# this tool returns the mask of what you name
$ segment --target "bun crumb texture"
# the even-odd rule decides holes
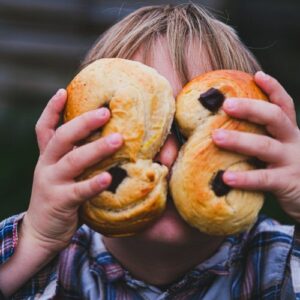
[[[264,195],[260,192],[232,189],[223,182],[222,175],[227,170],[237,171],[250,170],[256,168],[255,159],[219,148],[214,143],[211,136],[214,129],[221,128],[249,132],[257,134],[265,134],[264,128],[255,124],[232,118],[222,110],[222,105],[225,99],[231,97],[267,100],[266,96],[255,83],[252,75],[237,70],[217,70],[200,75],[188,83],[179,94],[176,101],[176,113],[175,117],[181,131],[187,140],[181,149],[173,169],[170,185],[173,199],[179,213],[190,225],[208,234],[215,235],[227,235],[236,233],[246,230],[254,223],[263,204]]]
[[[88,111],[105,106],[109,108],[111,115],[109,122],[100,130],[94,133],[82,143],[87,143],[116,132],[122,133],[124,141],[122,148],[110,157],[87,169],[77,180],[84,180],[106,171],[112,173],[113,181],[109,189],[86,201],[80,208],[80,219],[93,229],[107,236],[119,237],[132,235],[142,230],[159,217],[164,210],[166,204],[167,184],[166,177],[168,173],[168,168],[152,161],[154,157],[164,143],[171,127],[175,111],[175,102],[169,82],[155,70],[138,62],[118,58],[97,60],[82,70],[71,82],[67,88],[68,98],[64,118],[66,122]]]
[[[200,75],[188,83],[182,90],[175,101],[169,82],[155,70],[139,62],[116,58],[96,60],[80,72],[67,87],[68,98],[64,116],[65,123],[86,112],[105,106],[109,108],[111,115],[109,122],[81,143],[85,144],[119,131],[123,136],[124,143],[121,149],[114,154],[86,170],[77,180],[84,180],[106,171],[112,173],[113,181],[108,189],[85,202],[79,210],[81,220],[95,230],[107,236],[116,237],[124,237],[136,234],[157,220],[165,209],[168,189],[167,177],[168,173],[167,167],[154,162],[154,158],[164,143],[170,131],[174,118],[182,134],[186,140],[180,151],[172,170],[172,175],[169,183],[171,194],[178,212],[187,223],[201,231],[213,235],[228,235],[246,230],[254,223],[263,203],[263,194],[259,192],[232,189],[222,182],[222,174],[227,170],[248,170],[256,168],[254,159],[243,155],[218,148],[213,142],[211,136],[213,130],[219,128],[265,134],[264,128],[248,122],[229,117],[221,108],[225,98],[231,97],[260,99],[267,102],[265,94],[256,86],[252,75],[240,71],[230,70],[217,70]]]

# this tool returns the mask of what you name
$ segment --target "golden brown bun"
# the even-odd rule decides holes
[[[183,134],[188,140],[181,149],[172,171],[170,186],[175,205],[183,218],[192,226],[203,232],[214,235],[228,235],[246,230],[254,222],[263,203],[263,193],[233,189],[227,190],[221,181],[222,174],[218,171],[235,170],[247,170],[255,168],[249,161],[249,157],[221,149],[214,145],[211,136],[213,129],[220,128],[264,134],[263,128],[251,123],[231,118],[221,109],[223,98],[234,97],[268,100],[262,92],[256,85],[251,75],[239,71],[225,70],[219,70],[203,74],[188,83],[177,97],[175,117]]]
[[[154,220],[160,216],[165,207],[167,187],[166,178],[168,171],[166,167],[152,162],[152,160],[163,144],[170,130],[175,111],[175,101],[173,97],[171,87],[167,80],[151,68],[138,62],[122,59],[113,58],[97,60],[85,68],[74,78],[67,88],[68,98],[65,113],[65,121],[69,121],[85,112],[104,106],[108,106],[111,113],[111,118],[105,126],[85,141],[86,143],[115,132],[122,133],[124,140],[124,146],[112,156],[87,169],[78,180],[84,180],[102,172],[106,170],[112,173],[113,179],[120,182],[112,182],[113,188],[103,192],[86,202],[80,209],[80,215],[82,220],[95,230],[109,236],[126,236],[134,234],[143,229]]]

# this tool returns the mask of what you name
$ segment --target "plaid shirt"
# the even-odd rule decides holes
[[[163,291],[156,287],[136,279],[126,270],[119,263],[105,248],[100,235],[83,225],[75,234],[70,245],[62,253],[21,288],[11,299],[118,299],[122,300],[145,299],[202,299],[206,300],[219,299],[225,300],[240,299],[300,299],[300,226],[295,231],[293,226],[283,226],[265,216],[261,216],[249,232],[238,235],[228,237],[219,249],[212,257],[198,265],[177,282],[171,285],[168,289]],[[17,228],[23,214],[4,220],[0,225],[0,263],[2,264],[13,255],[17,242]]]

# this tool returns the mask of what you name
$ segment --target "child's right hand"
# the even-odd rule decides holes
[[[84,201],[102,191],[109,186],[111,179],[110,173],[105,172],[90,179],[78,183],[74,179],[88,167],[112,154],[122,146],[123,141],[121,135],[116,133],[79,147],[75,147],[78,142],[109,121],[110,113],[106,107],[86,113],[57,128],[67,97],[66,91],[61,89],[48,103],[36,125],[36,131],[40,155],[34,174],[32,193],[29,207],[24,217],[21,227],[21,237],[33,239],[35,244],[53,253],[58,252],[67,246],[78,226],[78,208]]]

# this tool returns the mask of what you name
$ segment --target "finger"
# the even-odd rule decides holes
[[[264,101],[252,99],[230,98],[225,100],[223,107],[224,111],[230,115],[236,118],[244,119],[252,122],[266,126],[266,130],[274,137],[280,140],[285,141],[289,141],[294,139],[298,137],[297,127],[293,125],[290,120],[280,107],[274,104]]]
[[[283,173],[281,169],[258,169],[254,170],[239,172],[226,171],[223,175],[223,179],[225,183],[232,187],[237,188],[248,190],[255,190],[276,192],[276,191],[281,189],[284,184],[287,185],[284,183],[285,177],[284,179],[282,175]]]
[[[71,185],[69,193],[70,193],[70,198],[72,201],[72,205],[76,206],[81,204],[86,200],[100,193],[106,189],[110,184],[112,179],[110,174],[108,172],[104,172],[90,179],[83,181],[77,182]]]
[[[52,97],[46,106],[39,119],[36,124],[35,129],[40,153],[42,153],[50,140],[54,134],[55,130],[57,126],[63,109],[67,98],[67,92],[63,89],[59,89],[56,94]]]
[[[283,147],[282,143],[272,138],[267,136],[250,133],[235,131],[220,129],[218,129],[213,132],[212,136],[215,143],[222,148],[237,152],[243,154],[256,157],[261,160],[270,163],[278,163],[282,160],[283,152]]]
[[[103,106],[102,108],[95,110],[87,112],[76,118],[64,124],[56,130],[55,134],[49,143],[45,153],[47,158],[50,162],[55,162],[61,158],[65,154],[72,150],[77,143],[91,134],[95,130],[102,126],[108,121],[110,114],[109,110]]]
[[[76,148],[66,155],[58,162],[57,167],[57,176],[72,178],[76,177],[80,174],[87,168],[97,163],[106,157],[112,154],[121,147],[123,142],[121,134],[115,133],[82,146]]]
[[[261,71],[260,71],[256,73],[254,78],[256,82],[268,96],[270,101],[275,104],[279,106],[286,114],[295,126],[297,124],[296,117],[295,106],[293,101],[291,97],[286,91],[280,83],[274,78],[268,75]]]

